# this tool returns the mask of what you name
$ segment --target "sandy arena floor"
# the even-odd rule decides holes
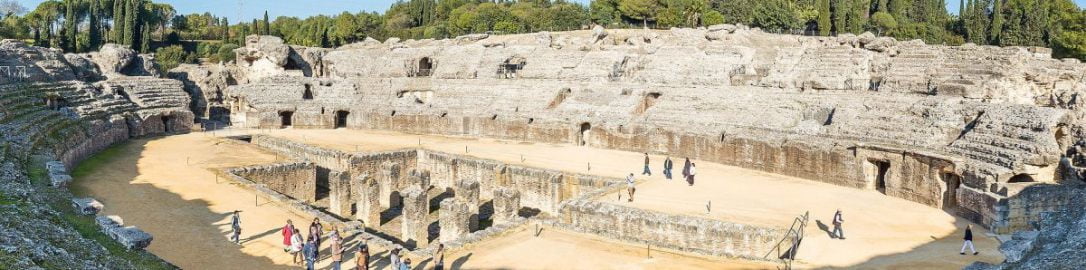
[[[131,141],[102,156],[104,162],[76,178],[76,194],[96,197],[106,205],[104,214],[124,216],[126,223],[140,227],[156,236],[150,251],[186,269],[266,269],[291,266],[291,257],[281,251],[278,229],[288,217],[297,223],[308,219],[264,201],[257,207],[251,191],[216,181],[210,169],[274,162],[275,156],[251,145],[213,137],[245,132],[264,133],[321,146],[349,151],[380,151],[420,146],[435,150],[463,154],[492,159],[538,167],[619,177],[640,170],[642,154],[573,146],[514,142],[486,139],[411,135],[379,131],[341,130],[278,130],[201,133]],[[693,189],[678,181],[665,181],[657,172],[664,157],[652,156],[654,176],[640,178],[637,200],[629,205],[648,209],[784,227],[797,215],[811,210],[811,222],[799,253],[803,268],[830,267],[899,269],[930,268],[958,269],[976,260],[1001,262],[996,240],[975,229],[980,256],[957,255],[965,222],[937,209],[867,191],[847,188],[699,161],[699,179]],[[661,255],[646,260],[641,247],[613,243],[607,240],[551,230],[536,238],[524,233],[488,240],[465,254],[448,255],[449,262],[467,256],[461,266],[471,269],[513,268],[518,269],[657,269],[685,265],[689,268],[773,268],[765,265],[743,262],[711,260],[687,256]],[[825,224],[837,207],[844,209],[846,240],[831,240],[815,220]],[[235,209],[243,210],[243,246],[227,243],[228,213]],[[712,200],[712,213],[705,214],[705,202]],[[374,255],[387,256],[385,251],[374,250]],[[574,254],[585,259],[570,259]],[[610,195],[601,200],[615,200]]]

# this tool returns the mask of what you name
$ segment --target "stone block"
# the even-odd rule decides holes
[[[355,182],[356,194],[357,194],[355,218],[363,222],[368,227],[377,227],[380,223],[380,214],[384,209],[380,202],[380,186],[375,179],[367,177],[358,177]]]
[[[111,237],[129,250],[140,250],[144,249],[150,245],[153,239],[153,236],[133,226],[120,228],[120,227],[114,229]]]
[[[403,202],[401,232],[401,239],[406,243],[413,243],[418,246],[422,246],[428,244],[429,208],[429,200],[425,191],[417,186],[413,186],[403,191]]]
[[[439,213],[440,237],[442,243],[449,243],[460,239],[471,232],[472,217],[475,217],[477,222],[477,216],[470,212],[470,208],[467,203],[454,198],[447,198],[441,202],[441,208]]]
[[[333,171],[329,173],[329,206],[328,211],[333,214],[342,217],[349,217],[351,214],[351,205],[352,201],[351,196],[350,173],[344,172]]]
[[[510,223],[514,221],[518,215],[520,207],[520,192],[514,189],[506,188],[498,188],[494,190],[493,202],[494,212],[492,216],[492,219],[495,225]]]
[[[84,215],[94,215],[100,212],[104,207],[100,202],[92,198],[73,198],[72,203],[77,213]]]

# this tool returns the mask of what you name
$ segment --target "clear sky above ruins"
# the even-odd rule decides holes
[[[283,16],[289,16],[304,17],[321,14],[332,15],[347,11],[351,12],[366,11],[384,12],[389,6],[398,0],[156,0],[156,2],[164,2],[170,4],[183,14],[210,12],[219,16],[228,16],[231,22],[238,22],[239,15],[246,21],[256,18],[262,18],[263,13],[266,9],[272,17]],[[949,13],[957,14],[959,0],[946,0]],[[20,0],[18,1],[31,9],[45,0]],[[1082,7],[1086,4],[1086,0],[1073,0],[1076,4]],[[587,3],[591,0],[568,0],[574,2]],[[239,12],[243,6],[245,12]]]

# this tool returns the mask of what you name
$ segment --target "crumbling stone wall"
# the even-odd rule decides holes
[[[578,231],[595,234],[619,240],[648,244],[654,247],[659,247],[714,256],[733,257],[761,260],[786,234],[786,229],[760,227],[724,221],[684,215],[676,215],[587,200],[575,200],[563,206],[561,219],[570,228]]]
[[[417,186],[413,186],[403,191],[403,199],[404,203],[402,216],[403,218],[402,223],[401,238],[404,242],[418,246],[423,246],[429,243],[429,233],[428,229],[429,225],[429,199],[425,190]]]
[[[265,185],[270,189],[295,199],[305,202],[314,202],[316,199],[316,164],[308,162],[299,162],[295,163],[289,163],[257,166],[238,168],[230,170],[229,172],[259,184]]]

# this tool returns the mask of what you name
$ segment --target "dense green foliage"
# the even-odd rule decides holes
[[[201,44],[181,46],[189,53],[210,61],[227,60],[233,56],[223,51],[225,44],[242,45],[246,36],[254,34],[275,35],[294,45],[336,47],[370,38],[381,40],[393,37],[404,39],[445,38],[474,33],[520,33],[585,29],[596,23],[611,28],[642,28],[699,27],[722,23],[744,24],[774,32],[813,35],[857,34],[868,31],[901,39],[921,39],[932,44],[958,44],[965,43],[1053,47],[1056,57],[1074,57],[1086,59],[1086,14],[1070,0],[960,0],[959,16],[947,13],[945,0],[593,0],[587,5],[561,0],[399,0],[383,13],[365,12],[315,16],[306,18],[272,17],[266,11],[263,18],[232,24],[225,18],[210,13],[177,15],[171,6],[144,0],[47,0],[25,15],[25,8],[0,6],[0,37],[32,40],[38,45],[55,47],[74,52],[91,51],[106,42],[123,43],[143,52],[154,51],[158,48],[190,42]]]

